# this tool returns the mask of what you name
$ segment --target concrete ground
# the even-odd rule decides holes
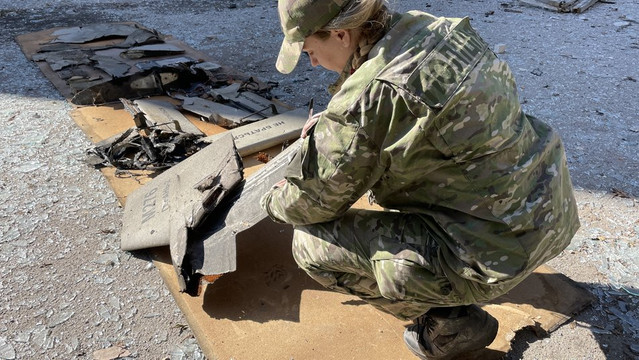
[[[14,36],[59,26],[74,26],[100,22],[133,21],[171,35],[222,63],[254,77],[280,84],[273,92],[290,105],[301,106],[314,96],[317,110],[329,101],[325,88],[335,76],[320,69],[311,69],[306,60],[288,77],[276,72],[274,63],[281,39],[275,0],[166,1],[62,0],[13,2],[0,0],[0,243],[0,359],[47,359],[92,358],[95,350],[120,346],[127,349],[133,359],[199,359],[204,358],[183,316],[144,252],[128,253],[118,249],[122,210],[101,174],[81,161],[90,142],[68,115],[72,107],[33,64],[24,57]],[[543,339],[526,330],[516,336],[507,359],[639,359],[639,216],[636,197],[639,193],[639,96],[639,4],[634,0],[601,1],[583,14],[561,14],[522,5],[515,1],[439,1],[393,0],[390,6],[397,10],[421,9],[442,16],[470,16],[476,29],[491,44],[504,50],[499,56],[507,60],[516,76],[524,109],[554,126],[563,137],[579,204],[582,226],[570,248],[549,264],[587,288],[596,298],[594,305]]]

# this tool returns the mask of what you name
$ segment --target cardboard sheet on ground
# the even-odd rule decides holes
[[[165,282],[188,321],[203,351],[210,358],[233,359],[415,359],[403,344],[402,335],[406,323],[374,309],[357,298],[327,291],[319,286],[297,267],[291,255],[292,228],[266,220],[238,235],[236,245],[236,271],[223,275],[213,283],[206,286],[200,296],[194,297],[181,292],[167,246],[149,250]],[[500,328],[496,340],[483,352],[477,354],[476,359],[498,359],[510,350],[510,342],[520,329],[531,327],[538,333],[552,332],[591,302],[589,294],[570,279],[544,265],[510,293],[485,306],[488,311],[500,321]],[[109,132],[99,127],[108,126],[105,122],[83,118],[87,116],[105,117],[100,108],[74,110],[74,118],[84,127],[90,124],[91,134]],[[109,182],[119,199],[125,200],[127,195],[142,184],[130,179],[113,177],[107,175]],[[249,178],[263,165],[252,156],[244,156],[245,174]],[[281,146],[274,146],[266,151],[273,156],[280,152]],[[118,114],[117,118],[126,118],[126,114]],[[363,200],[356,206],[365,207]],[[109,113],[117,110],[103,109]]]
[[[407,323],[376,310],[357,298],[327,291],[319,286],[297,267],[290,253],[292,231],[289,227],[278,225],[266,220],[237,238],[237,271],[227,274],[208,286],[201,296],[193,297],[180,293],[166,252],[154,251],[157,266],[196,335],[202,349],[209,358],[231,359],[415,359],[402,342],[402,334]],[[589,302],[587,293],[575,285],[571,280],[547,267],[542,267],[509,294],[484,307],[500,321],[500,328],[496,340],[485,350],[474,355],[473,359],[499,359],[508,352],[516,331],[530,326],[540,333],[553,331]]]
[[[187,320],[206,356],[211,359],[415,359],[403,345],[402,334],[407,323],[376,310],[357,298],[324,290],[296,267],[290,252],[292,233],[291,227],[264,220],[254,227],[239,234],[236,243],[236,271],[226,274],[207,286],[201,295],[196,297],[181,293],[167,246],[149,250],[161,275]],[[570,279],[543,265],[518,287],[484,307],[500,321],[500,329],[494,342],[475,359],[497,359],[509,351],[511,341],[519,329],[531,327],[542,333],[553,331],[592,301],[589,294]],[[129,113],[117,106],[91,106],[73,109],[71,116],[93,142],[98,142],[130,127],[133,121]],[[127,177],[117,176],[114,170],[106,168],[102,170],[119,200],[124,204],[128,195],[150,180],[142,171]],[[251,154],[243,158],[246,178],[250,178],[263,164]],[[219,127],[188,118],[207,135],[223,132]],[[281,146],[274,146],[264,151],[273,157],[281,151]]]

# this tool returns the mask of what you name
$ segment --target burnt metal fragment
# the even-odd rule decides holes
[[[92,24],[83,26],[65,28],[54,31],[52,34],[55,38],[51,43],[63,43],[80,44],[98,40],[117,38],[125,38],[137,31],[141,27],[131,24]]]
[[[150,44],[132,47],[122,52],[121,52],[120,56],[124,58],[131,59],[138,59],[147,57],[164,56],[169,56],[179,54],[183,54],[185,50],[172,44],[167,44],[163,43],[161,44]]]
[[[133,117],[144,118],[145,124],[141,127],[156,128],[161,128],[170,131],[188,133],[198,135],[204,135],[198,128],[170,103],[162,100],[141,99],[133,101],[134,107],[129,102],[126,109],[132,112]]]
[[[129,34],[125,40],[121,43],[114,46],[117,47],[126,48],[143,45],[150,44],[162,43],[164,42],[163,38],[156,30],[152,29],[138,28],[133,33]]]
[[[213,101],[196,97],[184,97],[182,107],[183,109],[201,116],[207,121],[226,128],[233,128],[262,119],[264,119],[264,116],[248,112],[245,110],[240,108],[227,105]]]
[[[67,49],[59,51],[35,54],[33,57],[33,61],[46,61],[53,71],[59,71],[68,67],[76,67],[82,65],[88,65],[92,63],[90,57],[93,53],[89,50],[77,49]]]
[[[124,132],[98,143],[86,151],[87,157],[86,162],[97,168],[110,166],[122,170],[145,170],[158,171],[172,167],[197,152],[204,147],[198,140],[202,135],[179,132],[155,128],[147,129],[149,135],[143,134],[139,128],[130,128]]]
[[[96,63],[95,67],[103,71],[112,77],[117,78],[125,76],[129,71],[131,67],[127,64],[115,58],[107,56],[95,55],[90,58]]]
[[[181,62],[167,62],[160,66],[151,65],[147,70],[117,78],[106,78],[101,82],[78,91],[70,101],[77,105],[93,105],[117,101],[121,98],[133,99],[157,95],[161,95],[185,89],[190,89],[196,84],[204,85],[209,84],[218,84],[219,80],[209,78],[203,70],[193,67],[195,60],[189,63]]]

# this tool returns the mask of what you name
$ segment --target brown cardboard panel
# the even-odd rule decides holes
[[[238,270],[223,276],[208,286],[200,297],[193,297],[179,292],[175,275],[166,250],[158,249],[153,251],[156,266],[186,317],[207,357],[213,359],[366,359],[413,359],[412,355],[404,346],[401,339],[405,323],[378,311],[356,298],[328,291],[319,286],[296,266],[290,251],[291,227],[264,221],[252,229],[241,234],[238,238]]]
[[[209,358],[232,359],[415,359],[403,343],[402,336],[405,326],[409,324],[377,310],[356,297],[335,293],[321,288],[296,266],[290,251],[292,232],[291,227],[272,223],[267,220],[240,235],[237,242],[237,271],[224,275],[207,287],[201,296],[193,297],[179,292],[176,277],[166,248],[153,249],[155,264],[190,324],[204,352]],[[553,331],[590,302],[588,293],[562,274],[557,273],[547,266],[542,266],[514,290],[483,307],[499,320],[500,328],[496,339],[487,349],[474,354],[467,359],[499,359],[510,350],[510,343],[517,331],[530,326],[542,333]]]
[[[116,169],[111,167],[106,167],[99,170],[107,180],[115,194],[121,207],[126,203],[126,197],[136,189],[150,181],[152,173],[148,171],[129,171],[116,175]]]
[[[92,142],[96,143],[117,134],[121,133],[130,128],[135,126],[132,116],[123,108],[122,104],[108,104],[110,105],[78,107],[72,110],[70,114],[78,126],[82,129]]]
[[[171,262],[168,247],[150,249],[162,277],[179,305],[205,354],[210,358],[260,359],[414,359],[403,343],[402,334],[406,323],[376,310],[357,298],[324,290],[298,269],[290,254],[291,229],[266,221],[240,235],[238,239],[237,271],[223,276],[207,286],[202,295],[195,297],[179,292],[176,275]],[[553,331],[590,302],[588,293],[571,280],[544,265],[510,293],[483,307],[500,321],[498,336],[488,349],[475,354],[474,359],[498,359],[510,350],[510,341],[520,329],[531,327],[543,333]],[[74,109],[72,113],[74,119],[93,141],[100,141],[130,127],[133,121],[129,113],[119,107],[98,106]],[[123,205],[129,193],[150,180],[145,176],[116,176],[114,169],[106,168],[101,170]],[[263,165],[255,154],[244,156],[245,176],[249,177]],[[279,144],[263,152],[273,157],[282,150]],[[356,203],[356,207],[371,207],[363,197]],[[194,124],[207,124],[193,119]]]

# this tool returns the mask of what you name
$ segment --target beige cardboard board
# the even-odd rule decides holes
[[[172,266],[168,246],[149,250],[161,275],[187,320],[205,354],[212,359],[378,359],[414,359],[403,343],[402,335],[406,322],[400,321],[369,306],[357,298],[327,291],[319,287],[305,274],[298,269],[290,254],[291,228],[264,221],[257,226],[239,235],[237,243],[237,271],[222,276],[213,283],[208,285],[200,296],[195,297],[179,292],[177,278]],[[519,330],[530,326],[540,333],[553,331],[590,302],[590,295],[573,281],[544,265],[512,292],[483,307],[500,321],[498,336],[488,349],[476,354],[475,359],[498,359],[509,351],[511,341]],[[126,110],[100,106],[75,109],[72,116],[92,140],[96,142],[131,126],[133,120]],[[116,177],[113,170],[102,169],[114,191],[123,204],[128,194],[149,180],[145,176],[129,177]],[[245,176],[249,177],[263,165],[254,155],[244,156]],[[282,149],[279,145],[265,151],[273,157]],[[370,207],[365,199],[361,199],[355,206]],[[204,122],[193,120],[195,124]]]
[[[237,237],[237,271],[223,276],[208,286],[198,298],[178,292],[177,282],[166,251],[154,251],[155,264],[186,317],[206,355],[213,359],[415,359],[403,344],[402,335],[405,327],[408,323],[378,311],[357,298],[328,291],[320,287],[296,266],[290,252],[292,229],[266,220]],[[496,340],[485,350],[477,353],[469,359],[499,359],[508,352],[516,331],[531,326],[541,333],[553,331],[590,302],[590,297],[570,279],[544,265],[509,294],[483,307],[499,320],[500,327]]]
[[[406,323],[376,310],[354,297],[327,291],[319,287],[305,274],[298,269],[290,254],[291,229],[266,221],[240,235],[237,242],[237,271],[223,276],[213,283],[208,285],[202,295],[194,297],[179,292],[176,276],[166,247],[152,250],[156,265],[194,332],[203,351],[210,358],[257,359],[414,359],[403,344],[402,335]],[[479,353],[475,359],[498,359],[510,350],[510,342],[518,331],[526,327],[532,327],[543,333],[553,331],[590,302],[589,294],[568,278],[545,266],[540,268],[521,285],[485,308],[501,322],[497,338],[488,349]],[[123,192],[120,179],[110,179],[111,184],[117,194]],[[358,206],[367,206],[363,199]]]

